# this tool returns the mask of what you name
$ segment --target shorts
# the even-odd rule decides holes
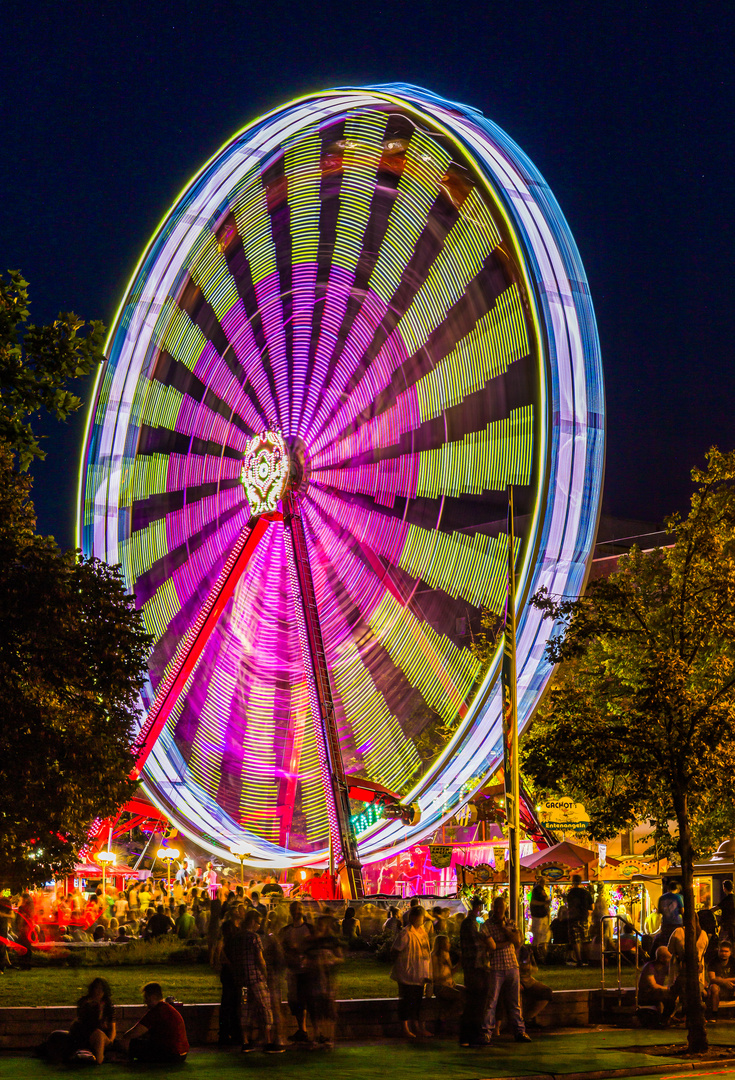
[[[569,936],[569,943],[573,944],[586,942],[588,937],[588,920],[580,918],[571,918],[568,920]]]
[[[269,991],[265,981],[248,984],[245,989],[246,999],[245,1016],[246,1024],[251,1028],[257,1027],[270,1026],[273,1022]]]
[[[532,917],[531,922],[532,942],[534,946],[543,945],[548,941],[549,933],[549,919],[546,915],[545,917]]]

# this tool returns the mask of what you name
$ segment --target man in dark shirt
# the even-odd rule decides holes
[[[675,929],[683,925],[683,900],[677,889],[677,882],[672,879],[667,882],[666,890],[659,899],[657,909],[662,918],[662,923],[656,941],[660,943],[666,943]]]
[[[185,1061],[189,1048],[183,1016],[170,1004],[164,1000],[161,986],[157,983],[148,983],[143,989],[143,999],[149,1010],[140,1021],[123,1036],[122,1042],[132,1060],[169,1063]]]
[[[716,1017],[720,1001],[731,1001],[735,999],[735,961],[732,955],[732,949],[729,941],[722,941],[718,948],[717,956],[709,972],[709,985],[707,991],[707,1009],[709,1018],[713,1021]]]
[[[588,930],[589,916],[593,906],[593,902],[588,890],[582,887],[582,880],[581,875],[576,874],[572,876],[572,887],[567,891],[566,900],[568,911],[569,942],[572,947],[577,967],[587,966],[583,956],[583,948],[588,936]]]
[[[145,936],[147,940],[152,938],[164,936],[172,931],[174,927],[173,921],[165,911],[163,904],[159,904],[154,915],[150,919],[147,925]]]

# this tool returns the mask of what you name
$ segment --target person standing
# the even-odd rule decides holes
[[[582,880],[581,875],[575,873],[572,877],[572,887],[567,891],[566,900],[568,915],[569,941],[572,948],[577,967],[588,966],[584,956],[584,947],[588,937],[589,916],[593,906],[592,898],[588,890],[582,887]]]
[[[520,1006],[520,977],[517,950],[521,943],[521,936],[516,924],[506,918],[505,899],[498,895],[493,902],[492,912],[485,924],[486,933],[494,941],[495,947],[490,956],[490,964],[492,972],[492,984],[485,1019],[485,1030],[490,1036],[495,1028],[497,1005],[501,995],[504,1002],[509,1020],[514,1029],[516,1042],[531,1042],[526,1032]]]
[[[259,931],[261,924],[261,916],[253,907],[246,912],[241,926],[232,935],[229,942],[228,953],[239,999],[244,989],[246,998],[245,1019],[243,1029],[248,1039],[243,1044],[243,1052],[249,1052],[256,1048],[256,1037],[259,1033],[263,1042],[263,1050],[267,1053],[282,1053],[286,1048],[271,1041],[272,1017],[267,981],[267,973]],[[238,918],[243,908],[237,907]]]
[[[720,902],[714,910],[720,914],[720,928],[719,941],[728,940],[731,944],[735,943],[735,898],[733,894],[733,881],[728,879],[722,882],[722,894]]]
[[[530,906],[532,940],[533,946],[538,962],[545,963],[550,922],[550,895],[547,889],[547,881],[543,872],[539,872],[531,893]]]
[[[481,917],[483,902],[478,895],[471,900],[470,910],[462,922],[460,929],[460,953],[465,985],[465,1005],[460,1024],[460,1046],[473,1047],[486,1044],[489,1040],[483,1029],[484,1021],[490,989],[490,977],[489,954],[495,950],[495,941],[486,934]]]
[[[289,1041],[307,1043],[309,1039],[305,1024],[306,1014],[309,997],[309,973],[306,969],[304,953],[306,944],[313,934],[313,928],[304,920],[302,904],[295,900],[290,905],[291,922],[281,930],[281,939],[287,971],[287,994],[289,1008],[297,1023],[297,1031],[289,1037]]]
[[[208,862],[203,877],[203,882],[209,893],[210,900],[212,900],[216,897],[217,889],[217,875],[211,862]]]
[[[423,1025],[421,1017],[421,1007],[426,985],[431,980],[432,968],[429,940],[424,925],[425,914],[422,907],[416,906],[409,909],[408,925],[398,931],[392,947],[394,962],[391,977],[398,985],[400,1002],[399,1013],[405,1036],[412,1039],[419,1035],[431,1038],[431,1034]]]

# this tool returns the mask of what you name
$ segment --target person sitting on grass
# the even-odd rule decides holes
[[[732,948],[729,941],[722,941],[719,945],[716,957],[708,973],[709,983],[707,990],[707,1015],[710,1022],[715,1022],[720,1001],[733,1001],[735,997],[735,959],[732,954]]]
[[[116,1027],[110,986],[106,979],[97,977],[90,983],[86,993],[77,1003],[77,1017],[70,1029],[66,1055],[70,1056],[81,1050],[92,1051],[98,1065],[103,1063],[106,1049],[113,1043],[116,1035]]]
[[[142,1019],[123,1035],[121,1042],[130,1059],[146,1062],[170,1063],[183,1062],[186,1058],[189,1048],[184,1021],[180,1013],[168,1002],[163,999],[163,992],[159,983],[152,982],[143,986],[143,998],[148,1010]]]

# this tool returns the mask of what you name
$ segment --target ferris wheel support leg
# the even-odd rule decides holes
[[[331,840],[338,860],[343,893],[347,899],[360,899],[364,894],[362,872],[350,811],[349,789],[342,758],[324,644],[321,630],[298,495],[287,491],[283,501],[287,541],[286,545],[300,637],[326,800]]]
[[[130,775],[130,779],[138,779],[142,770],[201,655],[218,621],[248,564],[270,524],[283,518],[279,511],[250,519],[248,525],[244,527],[201,609],[195,622],[179,646],[173,662],[157,690],[155,698],[135,745],[136,763]]]

